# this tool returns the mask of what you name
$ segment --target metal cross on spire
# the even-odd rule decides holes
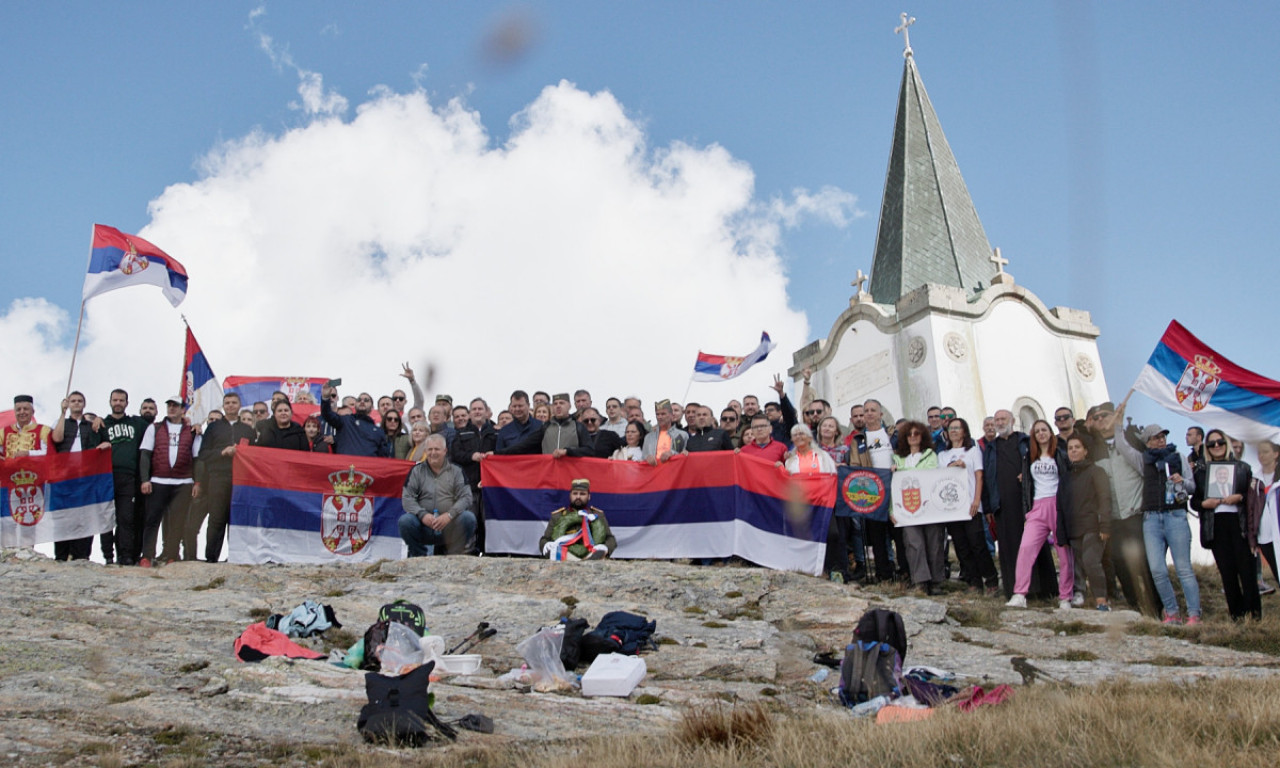
[[[901,24],[894,29],[895,33],[902,33],[904,40],[904,58],[913,57],[913,52],[909,40],[909,26],[913,25],[916,21],[915,17],[911,17],[904,11],[901,15]]]

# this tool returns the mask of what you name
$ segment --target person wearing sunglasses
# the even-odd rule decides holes
[[[934,595],[945,580],[945,526],[941,524],[903,526],[901,530],[905,548],[906,560],[912,583],[927,595]],[[910,420],[903,422],[897,433],[897,446],[892,456],[893,470],[938,469],[938,458],[933,448],[933,442],[927,426],[921,422]],[[897,526],[897,522],[890,513],[890,522]]]
[[[390,408],[382,414],[381,426],[391,447],[392,458],[405,459],[412,445],[412,439],[404,427],[402,412],[394,408]]]
[[[1201,514],[1201,544],[1211,548],[1216,566],[1221,576],[1229,613],[1232,620],[1237,622],[1249,616],[1256,620],[1261,620],[1261,604],[1254,559],[1258,550],[1257,533],[1261,509],[1249,502],[1253,476],[1250,465],[1240,460],[1230,445],[1230,440],[1221,430],[1211,429],[1206,433],[1204,442],[1206,465],[1197,468],[1191,506]]]
[[[731,407],[727,407],[722,411],[720,419],[720,428],[726,432],[734,449],[741,448],[743,431],[741,428],[741,417],[737,411]]]
[[[1140,439],[1147,449],[1142,452],[1118,435],[1115,445],[1128,464],[1142,475],[1143,536],[1148,563],[1162,606],[1164,624],[1182,624],[1176,596],[1172,587],[1166,562],[1166,553],[1171,554],[1186,603],[1187,624],[1199,624],[1201,615],[1199,589],[1190,558],[1190,528],[1187,521],[1186,492],[1194,492],[1194,475],[1184,475],[1183,463],[1176,446],[1167,442],[1168,431],[1156,424],[1149,424],[1140,432]],[[1121,424],[1128,398],[1115,410],[1115,421]]]

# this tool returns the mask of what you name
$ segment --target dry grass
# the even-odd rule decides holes
[[[597,739],[522,746],[491,746],[467,738],[455,745],[392,751],[352,744],[309,748],[307,762],[330,768],[374,768],[386,765],[483,768],[516,765],[526,768],[628,768],[632,766],[651,768],[763,768],[768,765],[813,768],[955,766],[1036,766],[1040,768],[1077,768],[1083,766],[1142,766],[1203,765],[1272,768],[1280,757],[1280,680],[1262,680],[1243,684],[1238,681],[1208,681],[1191,685],[1111,683],[1092,688],[1047,686],[1018,689],[1011,701],[968,714],[946,707],[926,721],[885,726],[851,718],[845,710],[830,709],[815,713],[776,715],[759,705],[690,710],[665,737],[645,734],[603,736]],[[301,757],[298,751],[276,747],[276,757]]]

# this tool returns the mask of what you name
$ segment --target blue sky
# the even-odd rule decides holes
[[[1170,319],[1177,318],[1218,351],[1261,374],[1280,379],[1280,369],[1256,325],[1276,277],[1278,157],[1274,138],[1280,110],[1280,12],[1273,4],[1131,3],[790,3],[386,3],[357,8],[334,2],[172,4],[68,2],[12,5],[0,38],[0,222],[8,237],[0,265],[10,277],[0,288],[0,312],[23,297],[43,297],[71,315],[61,342],[70,344],[92,222],[137,232],[153,222],[147,206],[172,185],[199,183],[207,153],[252,135],[281,136],[314,118],[298,108],[298,69],[322,75],[324,88],[349,100],[348,122],[379,86],[401,95],[422,88],[435,108],[456,97],[480,118],[491,146],[502,145],[513,134],[512,118],[563,79],[590,95],[607,90],[641,129],[649,152],[683,142],[701,149],[718,145],[754,174],[753,201],[793,200],[794,191],[833,188],[856,197],[843,224],[812,216],[782,227],[776,250],[787,275],[786,302],[807,318],[810,339],[822,337],[847,303],[854,271],[869,267],[902,63],[897,13],[907,9],[918,19],[910,34],[918,66],[992,244],[1001,248],[1015,277],[1049,304],[1089,309],[1103,332],[1099,345],[1112,395],[1121,398]],[[640,258],[633,274],[591,275],[596,285],[627,285],[638,300],[650,291],[690,297],[722,287],[655,272]],[[482,43],[502,21],[516,18],[529,33],[527,48],[509,62],[495,62]],[[739,349],[707,349],[732,354],[750,349],[759,326],[744,306]],[[258,286],[245,274],[246,302],[270,302],[281,286]],[[1167,419],[1161,410],[1135,402],[1136,417]],[[254,341],[241,335],[221,342],[232,349]],[[211,353],[218,375],[256,371],[228,369]],[[8,388],[22,385],[12,371],[0,378]],[[270,35],[274,59],[261,45]]]

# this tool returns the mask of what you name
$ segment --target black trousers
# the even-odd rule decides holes
[[[980,514],[966,521],[948,523],[947,528],[952,540],[961,571],[967,583],[975,587],[994,587],[998,585],[999,577],[986,543],[985,532],[986,516]]]
[[[1242,535],[1237,513],[1215,514],[1212,550],[1217,568],[1222,578],[1224,591],[1231,619],[1241,619],[1247,614],[1261,619],[1261,605],[1256,574],[1255,562],[1247,541]]]
[[[864,533],[867,542],[872,549],[876,578],[881,581],[887,581],[893,579],[893,568],[890,562],[888,549],[890,526],[888,522],[869,520],[864,520]],[[906,563],[905,558],[901,561],[905,568]]]
[[[142,556],[152,560],[156,559],[155,548],[163,523],[164,531],[163,549],[159,557],[164,560],[179,560],[183,532],[191,500],[192,484],[171,485],[152,482],[152,493],[146,499],[146,516],[143,529],[142,546]]]
[[[1280,572],[1277,571],[1277,564],[1275,547],[1274,542],[1270,542],[1259,545],[1259,550],[1263,558],[1267,563],[1274,578],[1280,579]]]
[[[90,557],[93,538],[87,537],[54,542],[54,558],[59,561],[78,560],[86,560]]]
[[[117,560],[122,565],[135,565],[140,557],[142,542],[143,516],[139,498],[137,474],[131,472],[118,470],[113,473],[116,516],[116,530],[115,537]],[[107,550],[104,542],[104,557]]]
[[[824,562],[824,570],[828,573],[841,573],[847,580],[850,575],[848,546],[847,542],[853,522],[851,517],[832,515],[828,531],[826,552]]]
[[[182,537],[183,543],[184,559],[193,560],[197,558],[198,535],[207,518],[209,527],[206,533],[205,560],[211,563],[217,562],[221,556],[229,520],[232,490],[232,474],[210,471],[200,486],[200,495],[192,500]]]

